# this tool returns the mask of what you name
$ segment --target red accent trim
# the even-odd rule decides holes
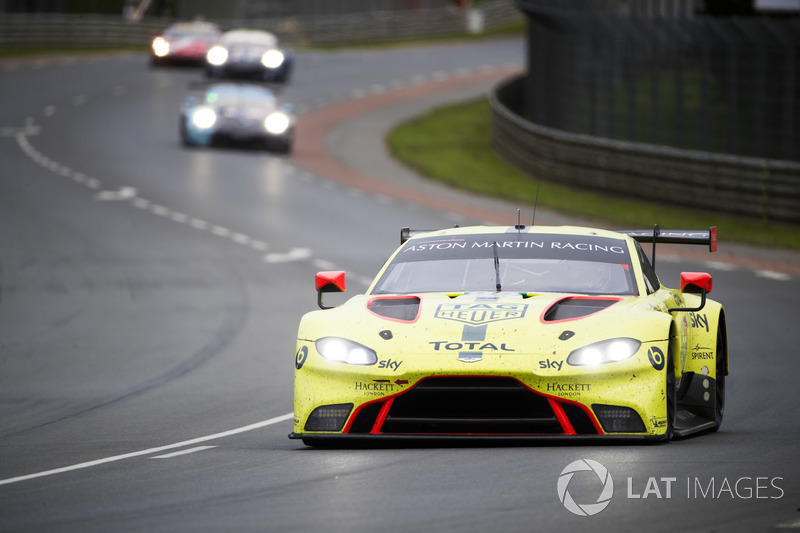
[[[371,402],[367,402],[355,407],[344,427],[341,432],[345,434],[349,433],[353,423],[362,409],[371,404],[374,403],[383,401],[383,399],[379,399]]]
[[[370,434],[378,434],[381,432],[382,426],[386,418],[393,403],[394,399],[397,395],[389,398],[384,404],[374,424],[372,429],[370,430]]]
[[[565,435],[575,435],[576,433],[564,411],[560,404],[552,398],[548,398],[548,401],[556,416],[558,420],[561,425]]]
[[[592,422],[592,424],[598,435],[605,435],[606,433],[600,425],[591,409],[587,406],[574,400],[568,400],[565,398],[560,398],[557,396],[552,396],[535,390],[522,383],[523,386],[531,390],[535,393],[559,404],[566,403],[581,408],[586,415]],[[562,413],[564,408],[562,407]]]
[[[415,323],[421,315],[422,298],[417,296],[399,295],[393,296],[383,296],[370,298],[367,302],[366,305],[367,310],[374,315],[382,319],[408,324]],[[411,299],[415,298],[419,301],[417,313],[414,319],[409,321],[385,316],[372,311],[369,306],[373,302],[377,300],[402,299]]]
[[[566,300],[598,300],[613,301],[616,303],[624,299],[620,297],[598,296],[568,296],[555,301],[544,309],[540,315],[540,322],[544,324],[554,324],[568,322],[582,319],[609,308],[615,304],[611,304],[604,308],[580,317],[548,321],[544,319],[544,318],[547,313],[553,306],[557,305]]]
[[[433,375],[420,379],[412,386],[405,390],[389,396],[364,403],[355,408],[348,421],[341,432],[345,434],[349,433],[353,422],[363,408],[374,403],[385,402],[369,434],[380,434],[384,422],[395,398],[407,393],[423,381],[427,379],[441,377],[464,377],[509,378],[514,380],[533,393],[546,398],[549,402],[566,436],[577,435],[560,404],[567,403],[581,408],[590,419],[598,435],[604,435],[605,433],[599,423],[591,409],[587,406],[579,402],[562,398],[544,393],[532,388],[513,376],[472,374],[463,375],[459,374]],[[460,433],[441,433],[441,435],[460,435]],[[488,433],[484,435],[493,435]],[[476,433],[472,435],[480,435]]]
[[[717,227],[711,227],[709,231],[709,252],[717,252]]]

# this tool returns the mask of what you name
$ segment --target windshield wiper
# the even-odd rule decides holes
[[[499,292],[501,291],[500,270],[499,265],[498,244],[495,240],[493,248],[494,262],[496,278],[496,291]]]

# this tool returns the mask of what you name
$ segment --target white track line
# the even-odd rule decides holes
[[[151,459],[166,459],[180,456],[195,453],[197,452],[215,448],[217,446],[199,446],[197,447],[191,448],[170,453],[151,457]]]
[[[258,429],[285,421],[293,418],[293,413],[288,413],[283,415],[238,428],[214,434],[167,445],[90,461],[69,466],[11,478],[0,480],[0,485],[4,485],[37,478],[83,469],[136,457],[158,453],[164,451],[196,444]]]

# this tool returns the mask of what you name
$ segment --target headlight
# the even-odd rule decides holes
[[[317,340],[315,344],[318,353],[327,359],[334,361],[342,362],[355,365],[374,365],[377,361],[377,355],[374,350],[352,341],[346,339],[335,337],[325,337]]]
[[[194,111],[191,116],[191,122],[196,127],[203,130],[211,128],[217,122],[217,114],[213,109],[206,107],[201,107]]]
[[[641,345],[640,341],[630,338],[617,338],[599,342],[577,349],[570,353],[567,359],[567,363],[574,366],[587,366],[620,361],[630,358],[636,353]]]
[[[264,122],[264,127],[269,133],[277,135],[282,134],[288,130],[290,123],[290,119],[285,113],[279,112],[274,112],[267,116]]]
[[[170,46],[169,42],[165,39],[160,36],[153,39],[152,45],[153,53],[158,57],[165,57],[169,52]]]
[[[264,66],[272,69],[280,67],[283,63],[285,58],[284,54],[279,50],[275,49],[271,49],[266,52],[262,55],[261,61]]]
[[[216,45],[209,49],[206,58],[208,62],[212,65],[217,66],[221,66],[227,61],[228,57],[228,50],[222,46]]]

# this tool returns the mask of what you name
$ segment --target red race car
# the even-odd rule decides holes
[[[201,65],[204,61],[207,51],[216,43],[222,32],[217,24],[206,22],[197,21],[193,22],[179,22],[171,25],[160,35],[155,37],[151,44],[151,65],[175,64],[180,63]]]

